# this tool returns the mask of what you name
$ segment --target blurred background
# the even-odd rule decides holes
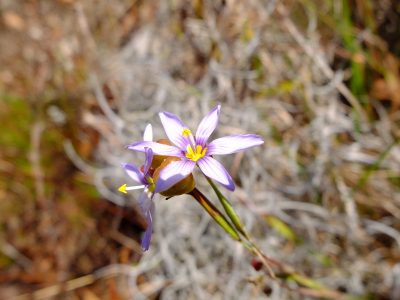
[[[400,6],[397,0],[338,0],[161,1],[0,0],[0,299],[266,299],[307,299],[305,295],[283,287],[252,268],[251,257],[243,247],[229,238],[190,197],[182,196],[167,200],[157,197],[154,235],[151,250],[142,255],[138,242],[145,223],[137,209],[138,192],[123,196],[116,191],[122,183],[133,184],[120,167],[121,162],[140,163],[144,158],[125,149],[130,142],[139,140],[147,123],[152,122],[156,140],[165,136],[158,117],[160,110],[176,113],[194,130],[201,119],[217,102],[222,104],[220,124],[213,136],[256,132],[264,137],[265,144],[247,152],[219,158],[229,169],[237,185],[236,192],[227,193],[254,239],[265,253],[335,290],[357,296],[361,299],[400,299]],[[196,176],[198,188],[215,201],[202,176]]]

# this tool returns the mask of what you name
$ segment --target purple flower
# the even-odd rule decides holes
[[[134,143],[128,146],[128,149],[144,152],[146,148],[151,148],[154,154],[179,157],[181,160],[172,162],[161,171],[155,188],[155,192],[159,192],[167,189],[172,186],[191,173],[197,164],[205,176],[209,177],[218,182],[229,190],[233,191],[235,187],[232,178],[224,167],[216,160],[211,156],[216,155],[221,155],[235,153],[264,143],[262,139],[259,135],[252,134],[236,135],[232,135],[216,139],[207,144],[207,140],[216,128],[218,122],[221,106],[219,104],[206,115],[200,123],[194,136],[187,126],[175,115],[168,112],[161,112],[159,115],[165,131],[169,139],[175,146],[166,145],[150,141],[142,141]]]
[[[146,219],[148,225],[141,242],[142,249],[145,251],[149,249],[152,234],[153,224],[154,204],[153,200],[155,187],[153,180],[150,173],[150,169],[153,157],[153,152],[151,148],[145,148],[145,161],[144,165],[142,169],[137,168],[134,164],[123,164],[123,167],[129,176],[136,182],[141,185],[135,186],[128,186],[125,184],[120,187],[119,191],[123,193],[127,193],[126,191],[130,190],[143,189],[143,191],[139,197],[139,202],[142,212]],[[152,141],[152,128],[150,124],[146,128],[143,137],[144,141]]]

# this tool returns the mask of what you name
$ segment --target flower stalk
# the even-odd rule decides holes
[[[210,202],[197,188],[195,188],[188,194],[190,195],[199,203],[216,222],[235,240],[237,241],[241,241],[241,239],[234,227],[220,211],[215,206],[215,205]]]
[[[276,278],[276,277],[265,256],[257,246],[251,241],[249,236],[238,214],[237,214],[229,200],[224,196],[215,184],[210,178],[206,177],[207,180],[216,194],[226,213],[233,224],[237,231],[239,231],[242,236],[240,240],[243,246],[259,258],[263,265],[266,267],[271,278]]]
[[[209,183],[216,194],[225,211],[237,230],[248,240],[249,240],[249,236],[245,229],[245,228],[241,221],[239,216],[235,211],[232,205],[228,199],[223,195],[213,181],[208,177],[206,177]]]

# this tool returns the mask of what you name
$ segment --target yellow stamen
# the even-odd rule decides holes
[[[127,194],[126,193],[128,192],[126,190],[127,184],[122,184],[124,185],[121,185],[118,189],[119,192]]]
[[[190,129],[186,128],[184,128],[182,132],[182,136],[187,137],[188,137],[192,134],[191,133]]]
[[[201,145],[196,145],[195,151],[189,144],[187,147],[187,151],[185,156],[189,159],[196,162],[197,161],[203,157],[205,156],[207,150],[206,146],[204,149]]]

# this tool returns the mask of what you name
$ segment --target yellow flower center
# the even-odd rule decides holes
[[[188,145],[187,147],[187,151],[185,156],[189,159],[196,162],[197,161],[203,157],[205,156],[207,150],[206,146],[204,149],[201,145],[196,145],[195,150],[193,150],[192,146]]]
[[[182,131],[182,136],[189,139],[189,144],[187,145],[185,157],[189,159],[195,162],[196,162],[200,159],[205,156],[207,149],[205,146],[204,148],[200,145],[196,145],[196,143],[194,137],[191,132],[189,128],[184,128]]]

